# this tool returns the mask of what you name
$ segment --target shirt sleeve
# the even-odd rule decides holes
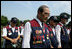
[[[3,28],[3,32],[2,37],[5,36],[7,36],[7,29],[5,28]]]
[[[32,32],[30,22],[27,22],[25,25],[23,36],[24,36],[22,46],[22,48],[30,48],[30,40],[31,30]]]
[[[60,37],[61,33],[60,35],[61,29],[61,28],[58,24],[55,29],[56,29],[56,33],[58,44],[59,42],[58,46],[61,47],[61,38]]]

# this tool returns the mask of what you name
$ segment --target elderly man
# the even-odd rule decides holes
[[[49,36],[48,28],[46,24],[45,23],[47,20],[49,16],[50,12],[49,13],[49,8],[45,5],[43,5],[39,7],[37,13],[37,17],[29,22],[28,21],[25,25],[24,32],[24,37],[22,45],[22,48],[51,48]]]

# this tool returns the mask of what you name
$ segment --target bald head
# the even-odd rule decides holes
[[[40,21],[45,22],[46,22],[49,16],[49,10],[48,6],[44,5],[43,5],[39,7],[38,10],[37,17]]]
[[[44,9],[44,8],[48,8],[48,6],[44,5],[40,6],[38,9],[38,13],[41,12],[42,13]]]

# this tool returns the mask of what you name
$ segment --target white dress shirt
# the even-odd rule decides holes
[[[61,47],[61,37],[60,39],[61,31],[61,26],[59,25],[57,25],[55,29],[56,29],[56,34],[58,42],[59,43],[58,46]],[[63,25],[60,21],[59,23],[63,26]]]
[[[21,27],[21,31],[20,35],[24,35],[23,34],[24,29],[23,26],[19,26]],[[19,28],[19,27],[18,26],[18,28]]]
[[[55,37],[56,32],[55,34],[55,28],[52,28],[52,30]]]
[[[70,29],[67,29],[67,33],[69,36],[70,32]]]
[[[31,33],[32,31],[30,22],[27,22],[25,25],[24,32],[24,36],[22,46],[22,48],[30,48],[30,41]],[[41,21],[37,18],[34,18],[37,20],[41,27],[42,27],[42,25]]]
[[[23,35],[24,31],[23,33],[24,29],[25,28],[22,28],[20,36],[21,35]]]
[[[5,36],[7,36],[7,29],[5,28],[3,28],[3,32],[2,37]],[[15,27],[10,27],[12,26],[10,25],[8,26],[11,28],[12,28],[13,33],[14,33]],[[19,28],[18,29],[18,35],[20,35]]]

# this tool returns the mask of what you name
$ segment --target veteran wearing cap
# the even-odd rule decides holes
[[[59,48],[63,47],[61,48],[68,48],[68,45],[67,47],[69,40],[69,39],[65,25],[68,20],[69,16],[67,13],[61,13],[60,16],[61,21],[57,24],[56,29],[56,34],[58,42],[59,43],[58,46]]]
[[[48,18],[50,13],[49,10],[48,6],[44,5],[43,5],[39,7],[37,13],[37,17],[29,22],[28,21],[25,25],[24,32],[24,37],[22,45],[22,48],[51,48],[49,36],[49,33],[47,31],[48,29],[46,24],[44,23],[47,21],[47,17]]]
[[[2,36],[5,40],[6,38],[5,44],[5,48],[17,48],[17,43],[20,37],[20,33],[18,27],[16,27],[17,19],[18,18],[14,17],[11,19],[10,25],[5,27],[4,29],[3,27],[3,35]]]
[[[58,21],[57,17],[55,16],[51,16],[49,19],[49,24],[47,21],[48,29],[50,34],[50,38],[52,46],[55,48],[59,47],[58,46],[58,42],[56,36],[55,26],[57,25]]]

